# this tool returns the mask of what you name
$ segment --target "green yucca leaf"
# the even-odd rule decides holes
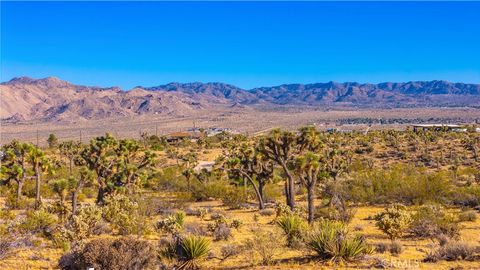
[[[210,250],[210,243],[205,237],[190,235],[181,240],[181,245],[183,256],[184,263],[177,269],[197,269],[199,265],[199,262],[207,256]]]

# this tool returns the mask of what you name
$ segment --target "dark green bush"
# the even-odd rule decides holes
[[[407,204],[421,204],[429,202],[444,203],[448,202],[455,187],[449,179],[448,174],[443,172],[435,173],[430,173],[423,169],[410,166],[398,165],[388,169],[369,169],[354,173],[353,177],[345,182],[346,187],[342,189],[347,193],[343,195],[353,202],[359,203],[384,204],[393,202]]]

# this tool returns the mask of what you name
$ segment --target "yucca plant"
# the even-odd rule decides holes
[[[350,236],[348,231],[343,223],[335,221],[322,220],[309,236],[309,240],[307,244],[308,248],[317,253],[318,256],[322,259],[337,261],[349,261],[357,259],[363,255],[372,253],[373,249],[371,246],[366,243],[362,236]]]
[[[175,213],[174,216],[175,223],[178,224],[179,227],[183,227],[185,219],[186,213],[182,211],[179,211]]]
[[[297,215],[293,214],[287,214],[289,215],[284,215],[280,217],[277,221],[277,225],[282,229],[286,236],[287,240],[287,246],[292,247],[296,245],[299,241],[303,239],[305,229],[306,225],[303,219]]]
[[[181,254],[179,259],[184,262],[177,269],[198,269],[201,261],[207,256],[210,250],[210,242],[204,237],[192,235],[188,235],[180,240],[181,250],[180,249]]]

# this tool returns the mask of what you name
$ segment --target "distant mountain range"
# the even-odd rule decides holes
[[[156,114],[180,117],[215,110],[236,110],[275,109],[287,107],[331,109],[348,107],[355,108],[428,107],[438,106],[461,107],[467,106],[480,107],[480,84],[453,83],[445,81],[422,81],[399,83],[362,84],[354,82],[338,83],[334,82],[307,84],[287,84],[271,87],[263,87],[246,90],[232,85],[221,83],[172,83],[151,87],[139,86],[127,91],[114,87],[105,88],[76,85],[53,77],[34,79],[27,77],[19,77],[0,84],[0,117],[3,122],[44,121],[72,121],[118,117],[130,117],[143,114]]]

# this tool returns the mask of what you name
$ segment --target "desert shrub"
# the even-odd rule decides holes
[[[275,205],[275,210],[276,218],[282,217],[286,215],[292,214],[292,212],[289,206],[283,203],[279,203]]]
[[[324,208],[317,208],[315,215],[316,218],[322,218],[339,221],[346,223],[350,223],[355,215],[357,211],[353,208],[345,207],[326,207]]]
[[[363,231],[364,229],[365,228],[361,225],[357,225],[359,224],[356,225],[353,227],[354,231]]]
[[[42,233],[46,236],[50,235],[57,220],[56,216],[48,212],[42,208],[43,209],[32,211],[28,211],[25,218],[20,225],[21,228],[27,232],[36,233]]]
[[[347,186],[344,190],[348,191],[347,197],[354,202],[358,202],[376,204],[392,203],[415,204],[421,204],[429,202],[444,203],[448,202],[451,194],[455,187],[449,179],[447,174],[443,172],[433,173],[426,172],[424,168],[417,168],[412,166],[398,165],[388,169],[372,169],[355,172],[351,178],[343,184]]]
[[[140,197],[137,202],[138,204],[138,211],[144,216],[151,217],[156,215],[161,214],[161,212],[171,206],[171,204],[163,199],[152,197],[148,197],[144,198]]]
[[[281,228],[284,233],[286,237],[287,242],[287,246],[292,247],[298,246],[301,242],[304,236],[306,228],[305,222],[302,218],[297,215],[292,214],[288,214],[281,217],[276,221],[277,225]]]
[[[161,248],[160,255],[162,258],[173,259],[177,260],[180,263],[174,268],[181,269],[197,269],[200,267],[201,263],[207,256],[210,251],[210,243],[205,237],[192,235],[182,236],[177,235],[171,239],[166,241]]]
[[[436,235],[435,238],[438,242],[440,246],[444,246],[446,244],[451,241],[451,238],[449,236],[442,234],[438,234],[440,235]]]
[[[70,242],[74,242],[81,241],[89,237],[95,233],[96,226],[100,224],[102,217],[102,209],[95,205],[90,205],[81,208],[76,215],[72,216],[61,231],[61,238]],[[62,239],[57,239],[60,241]]]
[[[182,255],[180,258],[185,262],[178,268],[194,269],[198,268],[200,262],[208,255],[210,248],[210,243],[206,238],[199,236],[190,235],[183,238],[181,242],[182,251]]]
[[[242,207],[248,199],[245,196],[244,192],[242,192],[237,188],[230,188],[226,193],[222,195],[221,199],[224,205],[231,209],[238,209]]]
[[[313,230],[308,236],[307,247],[316,253],[319,258],[334,261],[350,261],[358,259],[367,254],[372,253],[374,249],[366,243],[363,237],[350,235],[344,224],[338,221],[322,220]]]
[[[7,209],[4,210],[0,209],[0,237],[8,235],[10,235],[11,230],[14,229],[15,225],[15,220],[16,216],[14,212],[7,208]]]
[[[375,216],[376,226],[383,232],[391,239],[393,240],[401,237],[407,229],[412,220],[410,214],[407,210],[405,206],[398,204],[394,204]]]
[[[132,200],[128,197],[122,194],[113,194],[105,197],[105,205],[103,209],[103,213],[104,217],[107,221],[111,223],[112,227],[117,230],[120,234],[125,235],[136,233],[142,235],[145,224],[138,212],[138,204]]]
[[[394,240],[396,241],[392,241],[389,246],[389,252],[393,255],[397,256],[400,255],[403,251],[403,246],[400,241],[398,241]]]
[[[280,250],[281,244],[284,240],[277,233],[268,231],[259,230],[254,232],[253,237],[246,240],[244,246],[245,250],[249,255],[249,259],[255,264],[260,263],[263,265],[271,265],[274,261],[274,257],[278,254]]]
[[[5,198],[5,206],[10,209],[23,209],[32,208],[33,204],[33,200],[26,197],[21,197],[21,198],[17,200],[17,197],[15,192],[8,192]]]
[[[179,211],[174,214],[170,215],[165,218],[158,221],[156,225],[156,228],[165,232],[172,233],[178,232],[179,230],[183,228],[185,217],[185,213],[181,211]]]
[[[275,214],[275,210],[271,209],[263,209],[259,211],[259,214],[262,216],[273,216]]]
[[[213,231],[213,236],[215,241],[226,240],[227,240],[232,237],[231,229],[228,227],[226,223],[218,223],[218,224]]]
[[[263,193],[265,202],[275,202],[275,200],[282,197],[283,193],[283,188],[277,185],[266,185]]]
[[[300,217],[306,215],[306,210],[303,208],[297,207],[293,210],[291,210],[289,206],[283,203],[277,203],[275,206],[275,219],[277,220],[282,217],[284,216],[291,215],[296,215]]]
[[[424,260],[426,262],[436,262],[440,260],[454,261],[457,260],[473,260],[475,257],[475,248],[467,243],[458,241],[451,241],[435,250],[429,253]]]
[[[192,234],[202,236],[206,236],[208,233],[207,228],[201,224],[200,224],[196,222],[192,222],[184,225],[184,232],[187,234]]]
[[[226,222],[226,216],[224,212],[214,212],[210,215],[210,219],[215,221],[217,220],[221,220]]]
[[[239,255],[242,251],[242,247],[238,245],[232,244],[225,244],[224,246],[223,244],[220,250],[221,256],[221,260],[223,261],[231,257],[233,257]]]
[[[459,187],[455,189],[452,196],[452,200],[455,205],[457,205],[465,207],[476,207],[480,205],[480,186],[476,185],[477,186],[471,186]]]
[[[198,217],[202,220],[204,220],[208,213],[209,213],[209,209],[207,208],[201,207],[203,208],[198,208],[194,209],[188,208],[185,210],[186,215],[194,216]]]
[[[299,216],[292,214],[282,216],[277,220],[277,224],[282,230],[286,237],[287,241],[287,247],[295,247],[299,245],[304,236],[306,228],[305,221]]]
[[[238,230],[243,224],[242,220],[238,219],[232,219],[231,224],[230,222],[230,227]]]
[[[458,215],[459,220],[463,222],[467,221],[471,222],[476,221],[477,217],[477,215],[476,211],[472,210],[467,211],[463,212]]]
[[[12,253],[12,242],[8,239],[5,237],[0,237],[0,261],[5,259],[11,255]]]
[[[223,199],[229,192],[229,186],[223,181],[211,181],[213,182],[209,182],[192,186],[192,191],[191,191],[193,198],[194,199],[198,201],[203,201],[208,199],[211,198]]]
[[[88,243],[82,248],[63,255],[60,259],[59,264],[60,269],[77,270],[82,270],[90,268],[99,269],[109,269],[113,270],[132,269],[144,269],[153,268],[156,263],[156,255],[155,250],[147,241],[131,238],[107,239],[94,239]]]
[[[388,251],[389,249],[389,245],[388,243],[380,242],[382,243],[377,243],[375,246],[375,251],[378,253],[382,253],[382,254]]]
[[[412,222],[409,227],[409,230],[414,236],[422,238],[434,238],[438,235],[445,235],[451,238],[455,238],[459,235],[461,228],[459,221],[453,214],[446,213],[442,206],[436,205],[424,205],[418,209],[416,213],[412,217]]]

